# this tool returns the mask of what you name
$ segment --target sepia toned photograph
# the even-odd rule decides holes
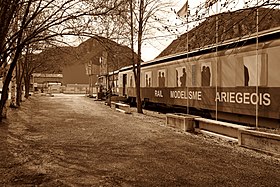
[[[0,186],[7,187],[191,187],[261,187],[280,187],[280,0],[73,0],[0,0]]]

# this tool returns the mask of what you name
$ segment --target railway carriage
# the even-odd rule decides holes
[[[280,127],[280,69],[280,27],[249,36],[225,42],[216,46],[215,45],[188,52],[160,58],[147,62],[141,64],[141,97],[144,102],[149,102],[171,106],[178,106],[186,108],[186,112],[195,109],[210,114],[212,118],[222,120],[232,121],[247,124],[271,127]],[[120,95],[125,96],[134,100],[136,96],[135,84],[132,70],[132,66],[120,69],[118,81]]]

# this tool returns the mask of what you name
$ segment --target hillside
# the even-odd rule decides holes
[[[66,46],[64,47],[58,47],[48,48],[46,49],[42,52],[38,54],[34,54],[33,57],[35,60],[36,64],[40,65],[36,67],[35,72],[42,73],[62,73],[62,70],[64,66],[68,63],[78,63],[78,57],[77,48],[75,47]]]
[[[105,54],[102,54],[106,51],[107,52],[108,66],[108,70],[110,71],[117,70],[122,67],[126,66],[131,65],[131,57],[132,55],[131,50],[129,47],[118,44],[115,42],[111,40],[107,39],[103,37],[93,37],[84,42],[78,46],[78,50],[79,58],[80,59],[82,63],[91,62],[96,65],[100,64],[100,58]],[[134,55],[138,55],[135,52]]]
[[[216,31],[216,16],[218,19],[218,38],[219,42],[235,38],[239,38],[246,35],[256,32],[256,9],[245,9],[232,12],[223,13],[209,17],[203,22],[196,27],[189,31],[188,36],[189,44],[188,51],[201,48],[208,45],[216,43],[216,37],[215,39]],[[261,31],[280,26],[280,9],[259,8],[259,31]],[[165,49],[162,52],[158,57],[161,57],[169,55],[187,51],[187,33],[185,33],[175,40]]]
[[[116,70],[120,68],[131,64],[131,57],[132,53],[129,47],[118,44],[111,40],[101,37],[96,36],[89,39],[82,43],[77,47],[65,46],[61,47],[57,47],[45,49],[41,54],[35,55],[36,61],[45,64],[41,67],[37,68],[36,72],[55,73],[62,73],[63,67],[68,66],[75,64],[83,64],[90,63],[98,65],[100,64],[100,57],[102,57],[104,52],[106,51],[108,55],[108,70],[111,71]]]

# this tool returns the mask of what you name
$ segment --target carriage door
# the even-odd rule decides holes
[[[127,86],[127,74],[123,74],[123,95],[126,96],[127,94],[126,88]]]

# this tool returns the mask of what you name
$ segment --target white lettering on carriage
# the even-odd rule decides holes
[[[243,104],[250,104],[255,105],[259,104],[260,105],[269,106],[271,103],[270,94],[268,93],[262,93],[256,94],[258,93],[253,93],[229,92],[217,92],[215,101],[220,102],[234,103]]]
[[[159,97],[162,98],[163,96],[162,90],[155,90],[155,97]]]
[[[201,100],[202,98],[202,92],[200,91],[188,91],[190,92],[182,91],[170,91],[170,98],[175,99],[182,99],[197,100]]]

